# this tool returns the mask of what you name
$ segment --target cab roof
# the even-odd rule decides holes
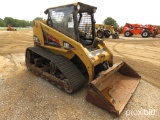
[[[88,9],[89,12],[91,9],[92,13],[94,9],[96,9],[98,8],[87,4],[86,4],[79,2],[77,2],[75,3],[64,5],[58,6],[49,8],[44,11],[45,14],[48,14],[48,10],[50,9],[59,8],[72,6],[78,7],[76,6],[80,5],[80,11],[82,12]]]

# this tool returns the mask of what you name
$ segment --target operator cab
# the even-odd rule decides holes
[[[95,25],[94,14],[97,8],[92,6],[90,6],[79,2],[73,4],[56,7],[52,8],[48,8],[45,12],[45,14],[48,14],[47,25],[51,27],[64,34],[80,43],[85,46],[92,45],[93,42],[95,37]]]

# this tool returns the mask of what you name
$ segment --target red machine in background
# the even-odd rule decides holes
[[[151,37],[149,36],[155,37],[158,32],[156,28],[150,24],[145,25],[139,24],[134,24],[126,23],[124,27],[123,26],[122,35],[123,33],[125,37],[129,37],[135,34],[139,34],[144,38]]]

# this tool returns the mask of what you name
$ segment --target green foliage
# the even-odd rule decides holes
[[[45,19],[41,18],[43,17],[37,17],[33,20],[40,20],[40,21]]]
[[[5,27],[6,25],[3,19],[0,18],[0,27]]]
[[[112,19],[114,18],[108,17],[104,20],[103,24],[109,25],[116,26],[118,25],[116,21],[117,20]]]
[[[32,26],[32,21],[28,21],[16,19],[14,19],[11,17],[5,17],[5,19],[4,20],[0,18],[0,27],[8,27],[6,26],[11,25],[15,27],[25,27]]]

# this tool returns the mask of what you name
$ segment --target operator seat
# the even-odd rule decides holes
[[[87,33],[83,32],[85,31],[79,30],[80,42],[81,42],[83,46],[87,46],[92,44],[92,40],[87,39],[88,37],[87,38]]]

